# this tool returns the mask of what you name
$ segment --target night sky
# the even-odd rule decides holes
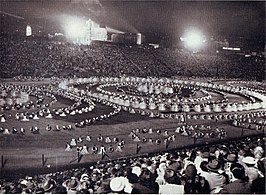
[[[29,24],[44,32],[62,31],[62,25],[59,19],[63,15],[71,15],[83,18],[89,18],[103,25],[126,32],[140,32],[155,39],[163,36],[167,36],[174,39],[182,35],[187,28],[191,27],[195,27],[199,29],[209,36],[226,38],[235,37],[243,37],[248,39],[261,40],[265,40],[265,2],[233,2],[229,1],[225,2],[213,2],[209,1],[205,2],[197,1],[142,1],[138,0],[126,1],[72,0],[23,0],[18,1],[12,0],[6,1],[1,0],[0,4],[1,14],[1,31],[4,31],[25,29],[25,24]]]

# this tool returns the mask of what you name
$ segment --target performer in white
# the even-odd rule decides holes
[[[89,154],[88,148],[86,144],[82,147],[82,148],[80,152],[81,155],[84,155]]]
[[[72,146],[71,148],[70,144],[66,143],[66,146],[65,151],[72,151]]]
[[[117,145],[117,147],[115,151],[120,152],[122,152],[123,146],[120,141]]]
[[[111,140],[109,136],[107,136],[105,140],[106,143],[111,143]]]
[[[70,146],[73,147],[77,146],[77,142],[76,139],[72,138],[74,139],[71,139]]]
[[[86,137],[86,141],[90,142],[91,140],[91,136],[87,135]]]

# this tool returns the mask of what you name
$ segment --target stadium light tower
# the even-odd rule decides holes
[[[179,38],[184,42],[186,48],[195,52],[201,49],[206,41],[202,33],[198,30],[192,29],[194,30],[190,30],[185,33],[184,37]]]

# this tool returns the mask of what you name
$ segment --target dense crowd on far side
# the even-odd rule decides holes
[[[0,77],[17,77],[21,75],[35,77],[49,77],[80,76],[88,76],[92,75],[109,76],[118,76],[125,75],[146,77],[149,76],[159,77],[180,76],[190,77],[233,78],[237,78],[255,80],[259,77],[261,78],[264,73],[264,58],[252,57],[247,58],[239,55],[226,55],[218,54],[214,55],[200,54],[194,54],[176,49],[162,48],[155,48],[144,46],[133,46],[110,43],[93,43],[90,45],[80,45],[63,42],[55,42],[48,39],[32,38],[15,40],[5,37],[1,37],[1,42],[0,49],[1,59],[0,63],[1,73]]]

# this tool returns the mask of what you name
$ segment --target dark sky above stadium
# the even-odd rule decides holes
[[[59,18],[65,15],[77,16],[83,18],[90,18],[99,23],[121,31],[134,32],[140,32],[149,36],[158,37],[163,36],[176,37],[181,36],[185,29],[191,27],[195,27],[203,31],[205,34],[216,37],[243,37],[253,39],[265,39],[265,2],[261,1],[253,2],[246,1],[242,2],[238,1],[234,2],[230,1],[218,2],[209,1],[205,2],[199,1],[151,1],[129,0],[125,1],[114,0],[116,1],[108,0],[48,0],[1,0],[0,4],[1,14],[1,28],[6,28],[2,26],[10,25],[15,20],[16,24],[22,23],[26,23],[37,26],[47,32],[52,30],[58,31],[62,30]],[[9,18],[7,23],[3,18]]]

